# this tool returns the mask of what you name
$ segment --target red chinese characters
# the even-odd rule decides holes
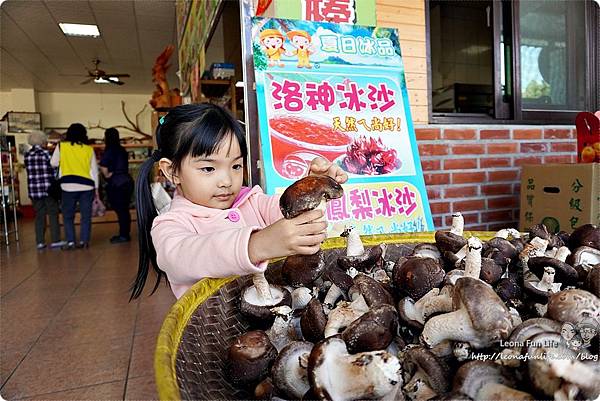
[[[325,21],[339,23],[355,23],[355,0],[302,0],[303,19],[311,21]]]

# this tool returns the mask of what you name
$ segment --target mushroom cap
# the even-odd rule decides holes
[[[270,341],[266,333],[261,330],[253,330],[245,333],[235,338],[228,351],[228,366],[229,370],[228,375],[234,384],[243,386],[253,384],[262,380],[268,375],[270,367],[277,355],[277,351]]]
[[[341,269],[347,270],[351,268],[354,268],[359,271],[371,271],[376,267],[380,267],[383,263],[383,259],[387,244],[378,244],[365,250],[364,254],[357,256],[348,256],[342,255],[338,257],[337,264]]]
[[[552,292],[550,291],[539,289],[536,285],[541,282],[541,278],[537,276],[530,271],[526,271],[523,276],[523,288],[531,300],[531,301],[546,304]]]
[[[581,246],[588,246],[596,249],[600,249],[600,228],[592,224],[586,224],[579,227],[572,232],[569,238],[569,248],[573,250]]]
[[[354,283],[354,282],[351,276],[347,274],[344,270],[336,266],[330,266],[327,270],[325,274],[326,279],[334,284],[344,292],[347,293],[350,288]]]
[[[576,284],[578,279],[578,273],[572,266],[557,259],[545,256],[529,257],[528,263],[528,267],[539,279],[543,276],[545,267],[550,267],[554,268],[556,276],[555,282],[563,283],[564,286]]]
[[[434,287],[438,287],[443,283],[445,276],[445,272],[436,260],[429,258],[410,257],[404,263],[395,265],[393,272],[393,281],[398,291],[405,295],[410,296],[416,302]]]
[[[439,397],[435,397],[437,401],[472,401],[472,399],[466,395],[460,392],[456,391],[453,391],[448,393],[440,395]]]
[[[438,260],[438,262],[442,263],[442,255],[440,251],[437,246],[431,243],[420,243],[415,246],[410,256],[427,257],[432,258]]]
[[[394,301],[393,297],[384,287],[381,283],[367,275],[360,273],[352,279],[354,283],[349,292],[350,297],[353,298],[352,294],[357,293],[362,294],[367,305],[372,308],[385,304],[393,305]]]
[[[531,226],[528,230],[530,240],[531,239],[537,237],[550,241],[550,239],[552,235],[548,230],[546,226],[542,223]]]
[[[515,382],[508,373],[508,371],[501,366],[491,361],[479,361],[475,360],[463,364],[458,370],[454,379],[453,390],[458,391],[466,395],[475,400],[480,399],[478,396],[479,391],[489,384],[500,384],[509,387],[515,387]]]
[[[441,359],[437,357],[429,350],[421,346],[419,346],[410,348],[403,353],[403,364],[407,372],[406,366],[410,364],[413,368],[413,375],[419,368],[428,378],[428,386],[438,394],[447,393],[450,389],[450,382],[451,372],[449,366]]]
[[[392,341],[396,333],[398,322],[398,316],[394,307],[388,304],[383,304],[370,310],[349,325],[342,333],[342,337],[345,342],[350,353],[354,353],[379,350],[385,349]]]
[[[568,322],[573,324],[577,324],[585,319],[600,319],[600,298],[587,291],[579,289],[570,289],[561,291],[550,296],[546,316],[551,319],[555,320],[562,323]]]
[[[584,264],[590,265],[594,265],[600,263],[600,250],[598,249],[587,246],[581,246],[577,248],[572,254],[568,256],[567,261],[571,266],[578,266]]]
[[[256,292],[254,285],[250,284],[241,291],[240,304],[239,309],[241,314],[244,315],[252,326],[262,328],[267,328],[274,322],[275,316],[271,309],[280,306],[291,306],[291,293],[284,287],[270,284],[270,286],[274,296],[277,294],[281,294],[280,300],[272,305],[258,305],[254,304],[249,301],[251,293]]]
[[[482,254],[483,258],[491,259],[497,264],[501,267],[504,268],[511,263],[511,258],[505,256],[503,252],[498,249],[494,247],[488,247]]]
[[[462,277],[455,285],[453,296],[453,306],[454,310],[458,310],[464,305],[469,316],[474,329],[484,335],[488,338],[496,340],[508,338],[513,328],[510,313],[505,304],[489,285],[478,279],[467,277]]]
[[[301,366],[301,359],[304,359],[306,363],[313,347],[312,343],[304,341],[294,341],[283,348],[275,360],[271,369],[271,374],[273,383],[277,389],[290,399],[299,399],[308,391],[310,386],[306,374],[307,365]]]
[[[486,242],[486,250],[482,256],[488,257],[489,249],[494,248],[498,249],[506,259],[507,258],[511,260],[518,256],[518,252],[516,247],[509,241],[503,238],[495,237]]]
[[[551,359],[576,358],[575,353],[567,347],[564,339],[559,333],[553,333],[543,332],[531,337],[527,349],[527,354],[530,358],[527,362],[529,380],[533,388],[547,396],[552,396],[559,388],[563,382],[561,378],[553,375],[550,371],[548,364]]]
[[[343,197],[343,190],[340,184],[336,182],[333,178],[323,175],[317,176],[307,176],[295,182],[286,189],[281,196],[280,201],[280,208],[285,218],[290,219],[295,217],[307,211],[314,209],[320,204],[323,199],[328,200]]]
[[[308,304],[302,313],[300,323],[302,334],[305,340],[315,343],[323,339],[324,335],[325,327],[327,323],[327,317],[324,312],[323,307],[319,300],[314,297]]]
[[[321,250],[312,255],[292,255],[287,257],[283,264],[282,271],[282,277],[286,284],[296,288],[296,287],[309,286],[322,275],[325,270],[324,252]]]
[[[255,399],[260,400],[271,400],[273,396],[274,391],[274,387],[271,378],[267,377],[256,386],[254,391],[254,395]]]
[[[511,334],[508,341],[521,344],[525,344],[527,340],[540,333],[545,332],[554,332],[559,333],[561,329],[561,324],[551,319],[545,318],[531,318],[523,322],[516,327]]]
[[[504,302],[508,302],[512,300],[520,300],[522,292],[521,288],[515,279],[511,277],[506,277],[500,279],[496,284],[495,290],[498,295]]]
[[[480,279],[481,279],[491,285],[493,285],[500,280],[503,273],[503,268],[499,265],[492,259],[484,257],[481,260],[481,264]]]
[[[584,286],[585,289],[593,294],[598,297],[600,297],[600,263],[592,267],[592,268],[587,275],[586,280]]]
[[[438,230],[435,234],[435,241],[438,248],[443,255],[447,251],[456,254],[463,246],[467,245],[467,239],[460,235],[455,234],[448,231],[444,231]]]

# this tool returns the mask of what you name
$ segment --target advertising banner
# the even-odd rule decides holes
[[[395,29],[309,21],[257,18],[253,19],[252,37],[262,158],[265,178],[265,191],[275,194],[307,174],[309,162],[319,155],[337,164],[349,174],[344,199],[328,203],[327,211],[331,235],[338,235],[346,224],[353,224],[364,234],[404,232],[434,230],[429,207],[411,118],[397,33]]]

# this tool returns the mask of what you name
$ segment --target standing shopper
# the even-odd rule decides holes
[[[110,240],[111,243],[121,243],[130,241],[130,232],[131,218],[129,208],[131,197],[133,192],[134,182],[132,178],[129,174],[128,161],[128,155],[126,150],[120,143],[118,130],[114,128],[110,128],[105,131],[105,151],[100,162],[100,170],[107,181],[107,191],[108,201],[117,214],[119,225],[119,234],[114,236]]]
[[[98,168],[94,152],[91,146],[87,145],[87,130],[82,124],[74,123],[68,128],[65,141],[61,142],[52,155],[51,164],[58,167],[62,193],[62,209],[67,243],[62,249],[86,248],[90,246],[91,231],[92,205],[94,196],[98,196]],[[79,203],[80,217],[80,241],[76,244],[75,235],[74,219],[77,202]]]
[[[49,218],[51,237],[51,248],[61,247],[64,243],[60,238],[60,228],[58,219],[59,207],[57,200],[48,195],[48,191],[51,184],[55,177],[55,171],[50,162],[50,153],[45,149],[47,145],[47,137],[42,131],[32,131],[28,137],[28,142],[32,147],[25,155],[24,160],[27,173],[29,198],[31,198],[35,214],[35,229],[37,249],[44,249],[46,246],[45,238],[46,222],[46,214]]]

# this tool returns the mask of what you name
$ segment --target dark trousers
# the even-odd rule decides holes
[[[65,233],[67,242],[75,242],[75,235],[74,220],[76,205],[79,201],[80,219],[80,242],[89,242],[91,237],[92,204],[94,197],[95,190],[69,192],[62,190],[62,212],[64,220]]]
[[[40,199],[32,199],[33,207],[35,211],[35,224],[36,244],[45,243],[46,215],[48,215],[50,224],[51,242],[60,242],[60,229],[58,217],[59,209],[58,202],[54,199],[48,196]]]
[[[107,191],[107,198],[112,208],[117,214],[119,226],[119,235],[123,237],[129,237],[130,233],[131,219],[129,206],[134,187],[134,180],[130,180],[118,186],[108,185],[106,189]]]

